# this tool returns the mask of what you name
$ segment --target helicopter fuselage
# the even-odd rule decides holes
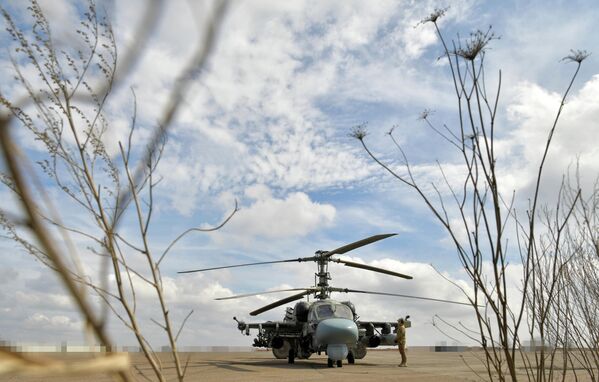
[[[314,353],[327,353],[329,367],[336,363],[339,367],[346,358],[350,364],[365,356],[368,347],[376,347],[380,345],[395,345],[395,335],[390,331],[398,325],[394,322],[381,322],[359,321],[352,303],[348,301],[341,302],[330,299],[323,299],[310,303],[303,301],[298,302],[294,307],[287,307],[284,321],[270,321],[257,324],[238,321],[238,328],[248,336],[251,329],[258,329],[258,334],[254,341],[253,346],[258,347],[271,348],[276,358],[282,359],[287,358],[290,363],[294,363],[295,359],[307,359]],[[375,334],[375,328],[380,328]]]
[[[349,353],[350,349],[354,347],[358,340],[358,328],[354,320],[354,313],[348,305],[329,299],[315,302],[310,307],[307,321],[304,325],[308,328],[306,331],[308,335],[312,337],[312,351],[325,351],[331,360],[336,361],[346,359]]]
[[[328,356],[328,366],[332,367],[334,362],[341,368],[343,359],[347,359],[350,364],[366,355],[367,347],[376,347],[380,345],[394,345],[396,336],[390,332],[392,328],[397,328],[397,322],[359,320],[352,302],[341,302],[331,299],[331,293],[355,293],[431,300],[466,305],[470,304],[459,302],[385,292],[368,291],[350,288],[342,288],[329,285],[331,278],[328,268],[329,262],[410,280],[413,277],[396,271],[335,257],[356,249],[396,235],[396,233],[375,235],[350,243],[329,251],[318,250],[311,256],[291,259],[275,260],[188,270],[178,273],[192,273],[240,267],[284,263],[316,262],[317,268],[315,275],[314,286],[308,287],[283,289],[221,297],[215,300],[229,300],[273,293],[292,292],[296,293],[249,312],[250,316],[255,316],[291,302],[301,300],[293,307],[288,307],[283,321],[271,321],[247,324],[234,318],[238,324],[238,329],[250,336],[250,328],[259,330],[253,346],[258,347],[271,348],[276,358],[288,358],[289,363],[294,363],[295,358],[309,358],[312,354],[325,352]],[[313,295],[316,300],[310,303],[301,299]],[[410,326],[410,321],[405,321],[406,328]]]

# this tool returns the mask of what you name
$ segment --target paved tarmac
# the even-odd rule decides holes
[[[363,360],[357,360],[354,365],[345,364],[340,368],[327,368],[326,356],[313,355],[309,360],[296,360],[295,364],[289,365],[285,359],[281,360],[275,359],[270,351],[234,353],[181,353],[181,359],[185,361],[189,355],[186,381],[214,381],[219,382],[242,381],[275,381],[279,382],[320,381],[332,382],[389,381],[447,382],[489,380],[481,361],[482,351],[450,352],[440,353],[422,349],[408,349],[408,368],[399,368],[400,357],[396,350],[371,350]],[[112,380],[108,375],[97,376],[61,377],[1,376],[0,380],[13,382],[68,381],[103,382]],[[141,354],[132,352],[131,359],[136,380],[143,381],[154,380],[151,369]],[[169,380],[176,380],[174,366],[167,353],[160,353],[165,373]],[[56,354],[51,357],[70,358],[83,358],[86,354]],[[565,381],[575,381],[574,376],[570,371]],[[584,373],[578,375],[578,381],[586,381]],[[521,376],[525,377],[523,368]]]
[[[426,382],[479,380],[464,365],[456,354],[443,354],[426,351],[415,351],[409,352],[408,368],[398,367],[401,358],[396,350],[392,351],[370,351],[364,359],[356,361],[355,365],[350,365],[345,362],[342,367],[327,368],[327,356],[313,355],[309,360],[296,360],[295,364],[289,365],[286,360],[275,360],[269,352],[217,354],[199,359],[189,365],[190,380],[195,380],[195,376],[202,376],[203,380],[228,382],[229,381],[328,381],[332,382],[339,381],[349,382],[360,381],[417,381]],[[458,364],[453,366],[457,359]]]

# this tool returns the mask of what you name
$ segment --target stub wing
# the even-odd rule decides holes
[[[395,321],[391,322],[387,321],[357,321],[356,323],[360,329],[361,328],[367,329],[370,328],[379,328],[383,329],[388,328],[393,328],[395,331],[397,327],[397,322]],[[411,327],[411,321],[407,320],[405,320],[405,325],[403,325],[407,328]]]
[[[387,346],[392,346],[396,345],[397,322],[379,321],[357,321],[359,332],[358,344],[368,347],[376,347],[380,345]],[[407,328],[411,326],[411,322],[409,320],[405,320],[405,327]]]
[[[296,323],[281,321],[268,321],[261,323],[248,323],[244,325],[249,329],[268,330],[281,331],[301,331],[301,325],[299,328]],[[245,328],[240,330],[247,330]]]
[[[277,338],[283,341],[301,337],[302,331],[302,326],[292,321],[270,321],[258,323],[247,323],[235,319],[238,324],[238,329],[243,333],[249,336],[251,328],[257,330],[258,332],[253,345],[255,347],[263,347],[268,348],[273,347],[273,339]]]

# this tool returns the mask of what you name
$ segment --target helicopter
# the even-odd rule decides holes
[[[355,293],[401,297],[464,305],[471,305],[461,302],[409,295],[334,287],[328,283],[332,279],[327,267],[330,262],[338,263],[350,267],[363,269],[409,280],[412,276],[381,268],[333,257],[398,234],[395,233],[375,235],[343,246],[330,251],[318,250],[313,256],[300,258],[250,263],[182,271],[178,272],[182,274],[248,266],[282,263],[314,261],[317,265],[314,287],[283,289],[216,298],[215,300],[227,300],[281,292],[300,292],[279,300],[250,312],[249,316],[255,316],[280,306],[299,300],[293,307],[287,307],[283,321],[270,321],[258,323],[247,323],[234,317],[238,329],[245,335],[250,335],[250,329],[257,329],[258,333],[253,343],[253,347],[270,348],[276,359],[287,359],[289,364],[295,363],[295,359],[308,359],[312,354],[324,352],[327,356],[327,367],[342,367],[345,358],[349,364],[354,364],[356,359],[362,359],[367,355],[367,348],[375,348],[382,345],[396,345],[397,322],[379,321],[364,321],[357,315],[355,307],[350,301],[338,301],[331,298],[331,293]],[[411,327],[408,314],[404,319],[405,328]],[[311,295],[315,298],[311,303],[302,299]]]

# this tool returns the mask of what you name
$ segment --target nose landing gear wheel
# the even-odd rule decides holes
[[[333,360],[329,358],[327,362],[328,367],[331,368],[333,367]]]
[[[338,368],[341,368],[342,366],[342,360],[338,360],[336,363]]]
[[[288,363],[290,364],[294,364],[295,358],[295,353],[294,349],[289,349],[288,358]]]
[[[351,364],[355,364],[355,358],[352,352],[349,352],[349,353],[347,357],[348,363]]]

